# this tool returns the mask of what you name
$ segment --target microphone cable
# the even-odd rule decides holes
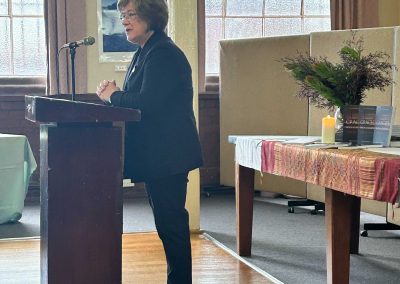
[[[64,49],[64,47],[59,48],[56,54],[56,79],[57,91],[57,95],[60,95],[60,88],[59,71],[59,56],[62,49]],[[67,73],[68,75],[68,72]]]

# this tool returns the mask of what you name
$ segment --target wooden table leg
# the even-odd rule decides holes
[[[351,196],[351,195],[347,197],[351,199],[351,226],[350,247],[350,254],[358,254],[359,252],[359,247],[360,225],[360,214],[361,198],[356,196]]]
[[[253,215],[253,208],[254,186],[254,169],[249,168],[236,164],[235,167],[235,181],[236,203],[236,224],[237,246],[237,251],[240,256],[250,256],[251,254],[252,231]]]
[[[360,198],[345,194],[341,192],[326,188],[325,195],[325,221],[327,241],[326,253],[327,263],[327,284],[344,284],[349,283],[350,261],[350,248],[358,251],[358,234],[356,240],[353,228],[356,224],[358,233],[359,221],[359,206]],[[354,246],[357,245],[357,250]]]

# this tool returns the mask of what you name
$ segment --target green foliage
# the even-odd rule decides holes
[[[296,96],[303,98],[307,98],[310,102],[318,107],[325,108],[341,107],[345,105],[358,105],[362,103],[365,97],[365,91],[371,89],[378,89],[382,91],[393,82],[391,75],[393,68],[396,69],[396,66],[388,62],[389,57],[386,53],[380,52],[370,53],[364,56],[362,55],[363,49],[363,38],[355,40],[355,32],[352,32],[352,39],[345,42],[345,46],[340,49],[338,53],[341,60],[339,64],[334,64],[328,61],[326,57],[312,57],[306,54],[299,53],[294,57],[286,57],[281,60],[286,68],[300,85],[300,89]]]

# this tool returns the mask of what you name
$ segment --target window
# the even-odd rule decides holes
[[[29,77],[44,76],[46,73],[46,56],[43,0],[0,0],[0,77]]]
[[[304,34],[316,31],[326,31],[330,30],[330,0],[205,0],[205,10],[206,52],[205,67],[207,75],[219,74],[219,40],[224,39],[255,37],[262,37],[284,35]]]

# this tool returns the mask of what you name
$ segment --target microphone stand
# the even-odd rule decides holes
[[[69,48],[70,53],[71,69],[71,78],[72,96],[71,100],[75,102],[75,94],[76,96],[75,89],[75,60],[76,48],[80,46],[81,45],[92,45],[95,41],[96,40],[92,37],[87,37],[82,40],[65,44],[59,49],[57,53],[56,68],[57,90],[58,95],[60,93],[59,82],[59,54],[61,50],[65,48]]]
[[[71,65],[71,74],[72,92],[72,96],[71,100],[74,101],[75,101],[75,60],[76,48],[79,46],[75,44],[76,45],[70,45],[69,47],[70,51]]]

